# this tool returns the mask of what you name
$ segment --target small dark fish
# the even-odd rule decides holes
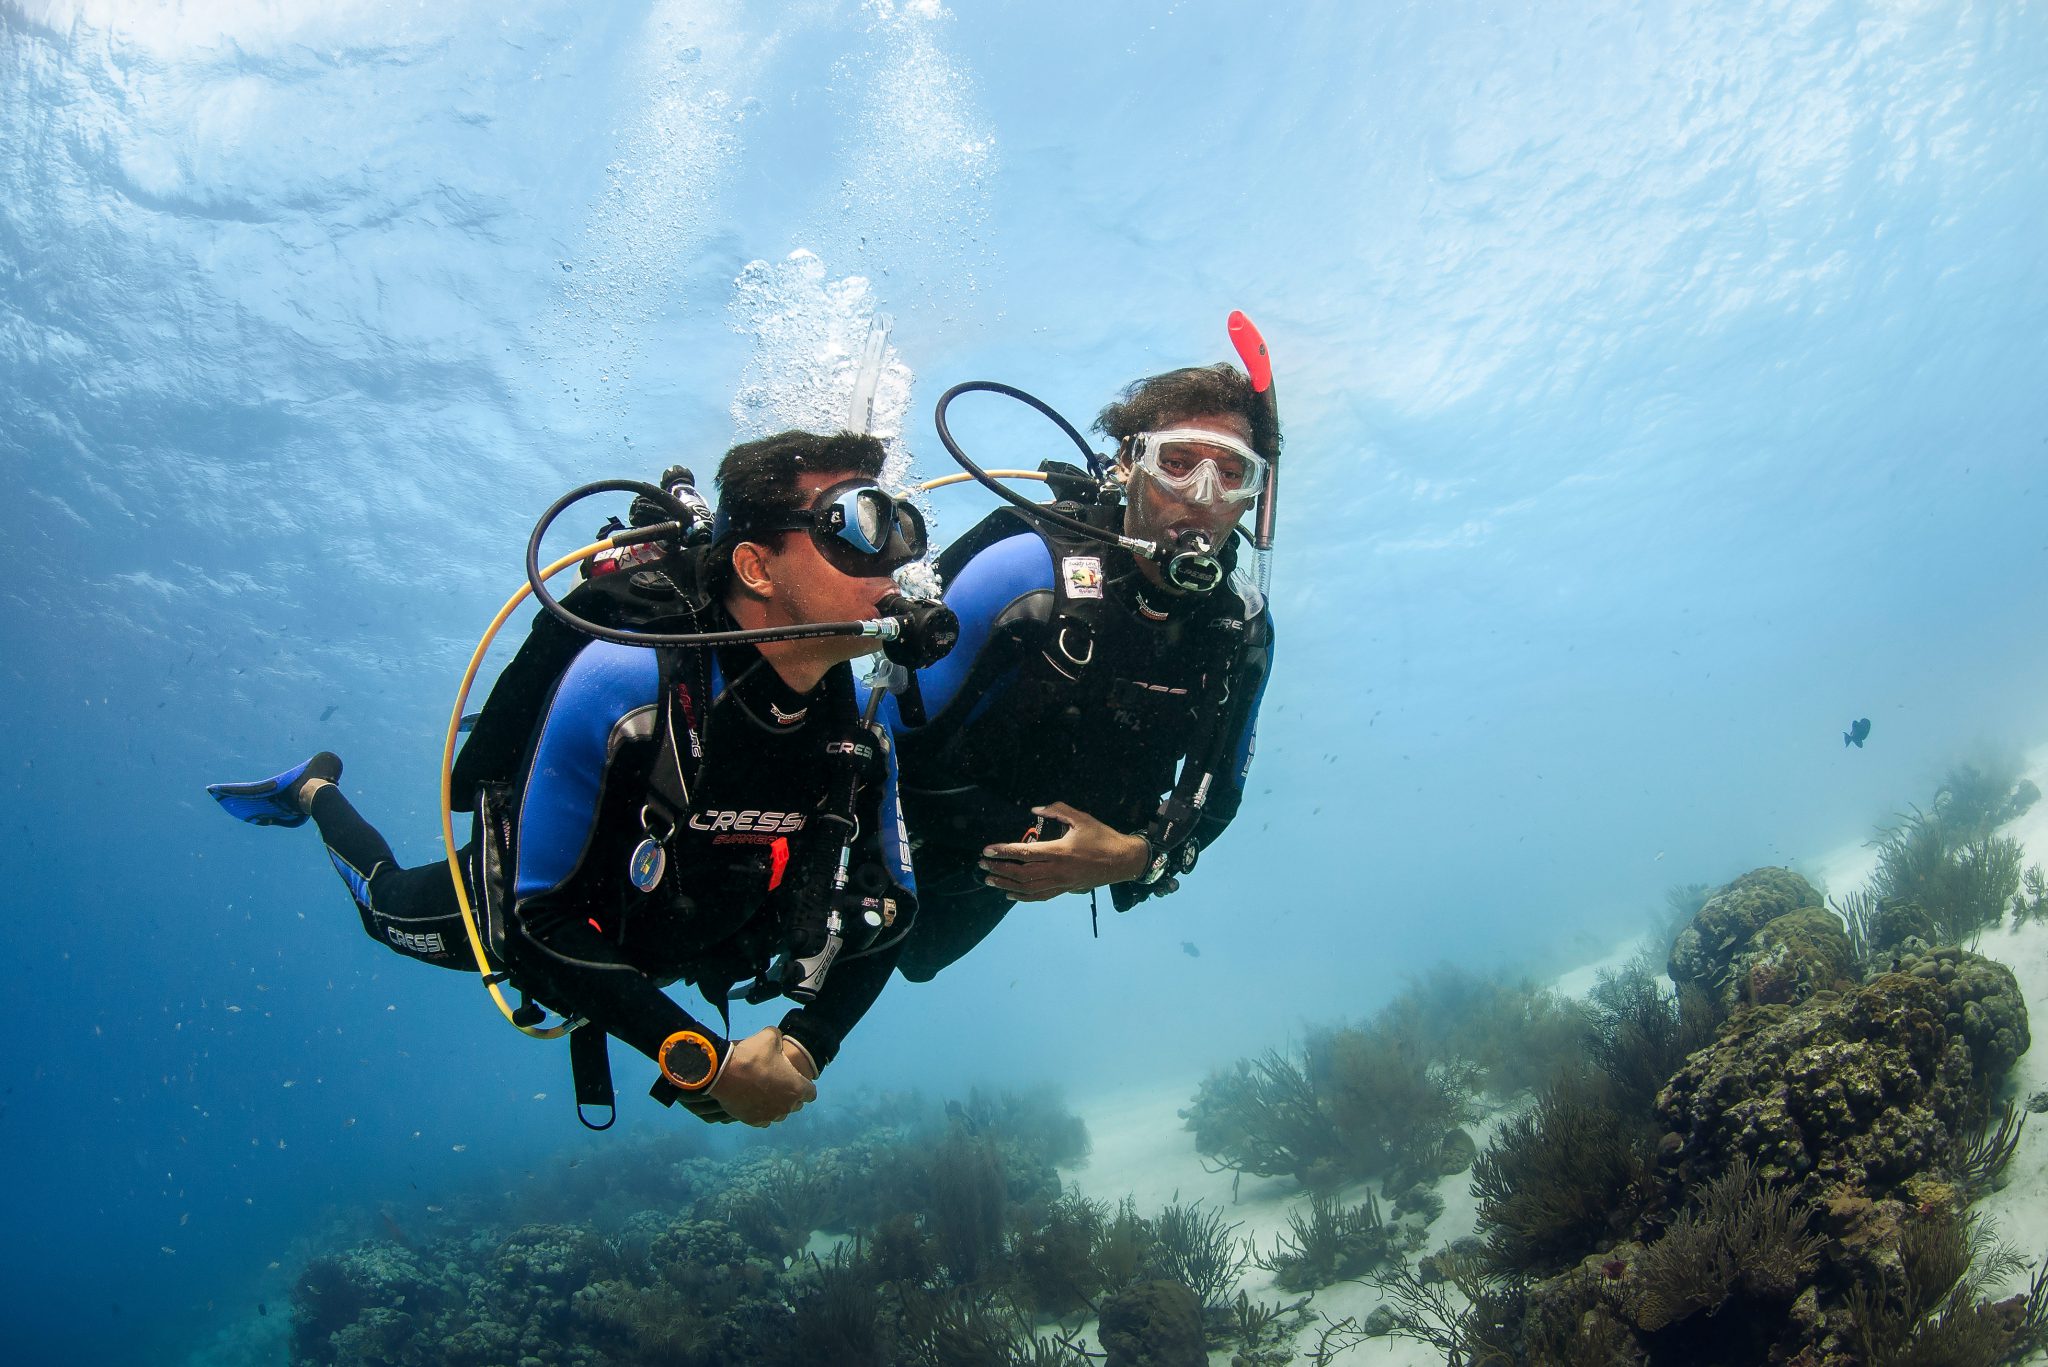
[[[1852,744],[1861,749],[1871,730],[1871,721],[1867,718],[1861,718],[1852,722],[1851,728],[1842,735],[1845,748]]]
[[[259,1301],[257,1308],[260,1316],[268,1317],[267,1304]]]
[[[1187,941],[1183,941],[1181,945],[1183,953],[1191,957],[1200,957],[1200,950],[1193,942]]]
[[[338,709],[338,704],[329,704],[323,711],[318,720],[323,723],[329,720]]]

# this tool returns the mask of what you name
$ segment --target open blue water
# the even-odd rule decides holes
[[[568,1114],[563,1057],[502,1029],[476,987],[373,950],[307,833],[256,832],[222,820],[201,787],[336,748],[359,801],[416,861],[434,857],[438,742],[463,660],[519,574],[530,519],[569,483],[713,458],[738,435],[842,420],[860,347],[881,314],[892,323],[877,418],[921,474],[945,473],[928,410],[958,379],[1004,378],[1084,419],[1132,377],[1227,357],[1224,314],[1246,308],[1273,344],[1290,448],[1274,599],[1282,642],[1245,814],[1181,895],[1090,933],[1080,898],[1030,910],[934,986],[897,985],[855,1036],[825,1091],[1063,1077],[1072,1093],[1165,1084],[1374,1004],[1438,959],[1543,970],[1585,958],[1637,929],[1665,890],[1851,842],[1975,749],[2048,738],[2048,12],[2028,4],[1336,5],[989,3],[321,4],[0,0],[0,825],[8,1048],[0,1131],[10,1181],[0,1267],[8,1360],[90,1363],[277,1354],[287,1279],[325,1221],[503,1185],[567,1150],[604,1160]],[[1020,465],[1059,452],[1042,428],[984,413],[978,439]],[[972,523],[974,495],[937,495],[942,538]],[[1866,751],[1837,739],[1854,716],[1875,721]],[[679,1124],[638,1104],[621,1132]]]

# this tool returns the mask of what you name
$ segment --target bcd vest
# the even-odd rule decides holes
[[[1142,829],[1153,818],[1183,759],[1206,760],[1240,693],[1255,690],[1264,655],[1264,618],[1228,583],[1209,596],[1156,612],[1169,596],[1142,579],[1128,553],[1004,509],[991,515],[942,554],[938,569],[948,583],[969,560],[997,542],[1026,530],[1039,536],[1052,557],[1053,585],[1026,593],[1008,605],[961,690],[940,718],[922,717],[922,698],[906,697],[902,711],[912,728],[902,740],[903,796],[915,839],[925,846],[967,852],[995,839],[1017,839],[1030,823],[1029,808],[1054,799],[1067,802],[1122,830]],[[1122,509],[1060,503],[1059,510],[1109,526]]]

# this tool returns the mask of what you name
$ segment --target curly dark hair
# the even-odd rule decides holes
[[[1258,401],[1248,378],[1237,367],[1225,362],[1208,366],[1183,368],[1135,381],[1097,415],[1094,429],[1122,442],[1140,432],[1164,429],[1191,418],[1222,413],[1243,416],[1250,430],[1252,448],[1270,460],[1278,456],[1282,435],[1268,405]]]

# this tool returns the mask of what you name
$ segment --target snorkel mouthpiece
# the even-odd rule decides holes
[[[1223,582],[1224,571],[1210,538],[1200,530],[1190,529],[1176,535],[1162,558],[1164,576],[1171,586],[1185,592],[1204,594],[1211,592]]]
[[[882,653],[890,662],[913,670],[927,667],[945,657],[959,638],[960,624],[957,615],[941,601],[911,598],[892,592],[876,604],[886,623],[895,623],[894,634],[888,634],[886,627]]]

